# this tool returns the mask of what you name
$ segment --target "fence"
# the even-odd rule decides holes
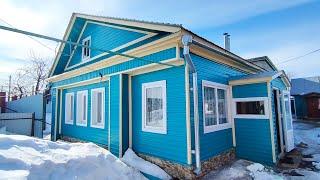
[[[42,138],[43,134],[42,129],[42,119],[39,119],[41,120],[35,118],[35,113],[3,113],[1,114],[0,115],[0,127],[5,127],[5,130],[10,133],[37,137]]]

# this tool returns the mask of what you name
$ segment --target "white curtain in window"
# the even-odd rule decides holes
[[[162,87],[153,87],[151,88],[146,88],[146,125],[148,126],[159,127],[163,127],[163,101],[162,96],[163,92],[162,91]]]
[[[218,89],[217,91],[218,95],[218,106],[219,120],[219,124],[227,123],[227,108],[226,95],[226,91],[222,89]]]
[[[209,87],[204,87],[204,107],[205,121],[205,125],[208,126],[215,125],[217,124],[216,107],[216,101],[215,88]]]

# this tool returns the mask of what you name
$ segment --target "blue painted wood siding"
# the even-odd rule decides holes
[[[118,50],[117,52],[123,53],[124,52],[140,46],[154,41],[164,37],[170,35],[170,33],[141,28],[119,25],[107,23],[102,23],[104,24],[127,28],[130,30],[121,30],[117,28],[113,28],[96,24],[88,23],[88,25],[84,31],[83,36],[79,38],[82,39],[88,36],[91,36],[91,46],[100,49],[111,50],[122,45],[146,35],[147,34],[143,33],[132,31],[130,29],[135,30],[143,30],[143,31],[156,33],[156,35]],[[53,75],[57,75],[63,73],[71,54],[72,50],[76,48],[76,52],[74,56],[70,65],[74,65],[80,63],[82,54],[82,48],[68,45],[66,45],[54,71]],[[71,33],[67,39],[73,42],[77,42],[81,32],[87,20],[82,18],[76,18],[74,25],[71,29]],[[107,54],[96,59],[80,65],[77,67],[82,67],[89,64],[114,56],[113,54]],[[92,51],[92,57],[101,53],[102,52]],[[74,67],[65,71],[69,71],[78,68]],[[80,44],[83,41],[79,41]]]
[[[61,132],[62,136],[66,136],[76,138],[81,140],[93,142],[101,145],[106,146],[108,145],[108,109],[109,96],[108,92],[109,88],[109,84],[108,80],[103,82],[89,85],[78,87],[63,90],[62,97],[62,127]],[[91,127],[91,90],[97,88],[105,88],[105,107],[104,111],[105,119],[105,125],[104,129]],[[88,119],[86,127],[76,125],[76,121],[77,115],[76,117],[77,108],[76,103],[77,105],[77,93],[78,91],[82,91],[84,90],[88,90],[88,103],[87,119]],[[73,91],[74,95],[74,120],[73,125],[67,124],[65,124],[65,94]]]
[[[186,124],[185,91],[184,65],[179,67],[172,68],[139,75],[132,77],[132,103],[133,143],[133,150],[138,153],[142,153],[186,165],[187,163],[187,145]],[[166,80],[167,108],[167,134],[162,134],[146,132],[142,131],[142,83]]]
[[[245,119],[235,118],[236,136],[236,155],[238,158],[242,158],[269,165],[273,165],[272,152],[271,138],[270,129],[269,119]]]
[[[268,96],[268,92],[267,83],[254,83],[256,84],[252,84],[240,85],[232,86],[232,90],[233,98],[240,98],[257,97],[266,97]]]
[[[120,95],[121,97],[120,90],[120,85],[121,75],[115,75],[110,77],[110,147],[109,149],[114,155],[119,156],[120,139],[120,132],[119,130],[120,126],[119,122],[120,116]]]
[[[272,152],[272,147],[270,127],[270,119],[255,119],[235,118],[234,121],[235,121],[236,149],[236,153],[237,157],[246,159],[258,162],[269,165],[273,165]],[[263,97],[268,97],[268,88],[267,83],[253,83],[255,84],[237,85],[232,87],[233,98]]]
[[[51,140],[54,140],[55,124],[56,112],[55,114],[56,110],[56,91],[58,91],[54,88],[53,87],[50,91],[51,97],[52,106],[50,107],[52,108],[51,111],[52,112],[51,115]]]
[[[199,117],[200,139],[200,149],[201,153],[200,154],[201,160],[206,160],[212,157],[220,154],[232,148],[233,144],[232,143],[232,130],[231,128],[204,134],[203,118],[202,85],[202,80],[206,80],[227,85],[229,77],[233,76],[244,75],[244,73],[238,70],[225,65],[223,65],[194,54],[191,54],[191,57],[196,67],[198,74],[198,89]],[[192,144],[192,149],[194,149],[194,132],[193,109],[193,96],[191,90],[190,96],[191,122]],[[190,87],[192,87],[192,76],[190,73]],[[193,162],[195,162],[195,158],[193,156]]]
[[[271,81],[271,95],[272,95],[271,99],[272,117],[274,133],[274,139],[275,151],[277,155],[278,149],[280,152],[279,148],[282,148],[278,146],[278,138],[277,140],[278,133],[278,129],[279,127],[277,123],[276,122],[276,116],[277,116],[275,112],[275,104],[274,97],[275,95],[273,91],[273,88],[276,88],[280,90],[280,92],[284,90],[286,90],[286,86],[282,79],[279,77]],[[281,97],[279,97],[280,102],[280,106],[282,104],[281,101]],[[280,108],[280,111],[282,111],[282,108]],[[278,156],[275,157],[278,158]]]
[[[149,61],[144,61],[137,59],[133,59],[129,61],[122,63],[116,65],[91,72],[74,77],[56,82],[52,84],[54,86],[53,87],[65,85],[82,81],[94,78],[100,77],[100,73],[104,76],[122,71],[147,65],[152,63],[153,62],[157,62],[174,58],[176,57],[176,48],[171,48],[164,50],[148,55],[141,57],[144,59]]]
[[[113,27],[106,26],[98,24],[95,24],[88,22],[82,35],[80,39],[79,43],[82,43],[82,40],[90,36],[91,38],[91,45],[94,47],[98,47],[101,49],[110,50],[142,37],[147,35],[148,34],[121,29],[120,29]],[[68,67],[81,63],[82,57],[82,47],[77,47],[75,52],[68,66]],[[102,53],[101,51],[93,50],[91,50],[90,58],[92,58]],[[96,62],[94,61],[93,61],[89,63]]]

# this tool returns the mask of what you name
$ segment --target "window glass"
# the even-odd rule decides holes
[[[101,123],[102,121],[102,92],[98,92],[97,95],[97,123]]]
[[[204,107],[205,125],[208,126],[215,125],[217,124],[216,109],[216,103],[215,92],[215,88],[209,87],[204,87]]]
[[[91,103],[92,101],[91,110],[91,118],[92,118],[91,122],[91,126],[99,128],[104,128],[104,89],[102,88],[98,88],[100,89],[94,89],[92,90],[91,99],[92,97]]]
[[[74,98],[73,93],[67,93],[65,97],[65,123],[68,124],[73,124],[74,114]]]
[[[247,101],[243,102],[236,102],[236,108],[237,114],[248,114],[265,115],[265,112],[264,101]]]
[[[291,130],[292,128],[292,119],[290,111],[290,107],[289,100],[287,95],[285,95],[284,98],[284,102],[285,108],[286,118],[287,130]]]
[[[87,91],[80,91],[78,92],[77,93],[77,115],[76,119],[77,125],[87,125]]]
[[[162,87],[154,87],[152,88],[146,88],[146,125],[148,126],[159,127],[163,127],[163,110],[164,112],[163,106],[162,91]]]
[[[86,47],[83,47],[82,50],[82,59],[83,59],[85,60],[90,58],[90,48]],[[90,46],[91,42],[91,37],[89,37],[82,40],[84,41],[81,43],[85,46]]]
[[[226,95],[226,91],[222,89],[219,89],[217,90],[218,94],[218,109],[219,117],[218,115],[219,119],[219,124],[227,123],[227,106]]]

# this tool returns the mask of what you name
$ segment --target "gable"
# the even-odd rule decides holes
[[[86,21],[82,31],[77,41],[78,43],[82,43],[83,39],[90,37],[91,39],[91,45],[100,49],[110,50],[113,51],[117,51],[129,46],[135,43],[137,43],[155,35],[156,33],[126,28],[118,26],[98,23],[91,21]],[[90,53],[90,59],[86,61],[82,61],[82,47],[77,47],[71,55],[66,66],[65,70],[70,70],[76,67],[81,64],[86,63],[91,63],[95,61],[99,57],[107,54],[107,53],[92,49]]]
[[[53,66],[51,70],[50,76],[56,75],[82,67],[114,56],[114,54],[109,54],[105,51],[111,51],[120,53],[124,53],[127,51],[156,40],[171,34],[170,32],[166,32],[149,29],[145,29],[138,27],[133,27],[120,24],[116,24],[104,22],[98,22],[90,19],[86,19],[79,17],[73,17],[70,23],[72,24],[68,28],[64,40],[72,41],[81,44],[83,39],[90,36],[91,42],[90,59],[86,61],[82,61],[82,47],[78,47],[67,44],[62,44],[60,48],[60,53],[56,58]]]

